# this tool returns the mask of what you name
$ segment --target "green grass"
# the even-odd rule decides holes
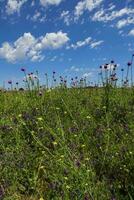
[[[110,89],[107,96],[105,89],[77,89],[55,89],[51,91],[44,91],[43,95],[39,96],[34,92],[29,94],[28,92],[12,92],[0,93],[0,182],[0,199],[9,200],[38,200],[41,198],[45,200],[110,200],[114,199],[119,200],[130,200],[134,199],[134,110],[134,98],[133,89]]]

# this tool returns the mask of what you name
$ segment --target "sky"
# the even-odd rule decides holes
[[[8,80],[12,80],[13,82],[22,81],[23,75],[20,70],[22,67],[26,68],[27,72],[32,72],[39,71],[41,81],[44,82],[44,74],[47,73],[50,77],[55,70],[57,76],[67,76],[69,79],[77,75],[79,77],[87,77],[88,81],[93,81],[97,80],[98,67],[113,60],[118,64],[118,72],[123,67],[125,67],[127,62],[131,59],[131,56],[134,52],[134,0],[0,0],[0,85],[2,86],[3,82],[7,84]]]

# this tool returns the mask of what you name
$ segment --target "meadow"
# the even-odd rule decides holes
[[[21,69],[26,78],[26,90],[13,89],[12,81],[8,83],[11,87],[10,91],[1,90],[0,95],[0,199],[3,200],[134,200],[134,90],[131,73],[129,80],[128,78],[130,71],[132,74],[132,62],[128,64],[127,75],[123,77],[124,69],[121,69],[122,75],[122,86],[118,87],[117,82],[116,67],[113,61],[109,65],[100,66],[100,77],[102,81],[102,86],[87,87],[85,80],[76,81],[77,77],[72,78],[72,87],[66,87],[66,80],[62,80],[60,86],[52,89],[48,88],[41,88],[37,76],[33,82],[30,74],[27,76],[25,69]],[[55,71],[53,74],[53,80],[55,84]]]

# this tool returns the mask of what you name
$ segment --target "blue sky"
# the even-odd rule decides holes
[[[97,79],[97,70],[100,65],[109,62],[113,59],[116,63],[120,64],[118,70],[126,65],[134,51],[134,0],[120,0],[116,1],[112,0],[0,0],[0,79],[0,85],[2,85],[4,80],[6,82],[11,79],[15,82],[23,80],[23,76],[19,69],[24,66],[29,72],[39,71],[42,83],[44,80],[44,74],[48,73],[50,76],[54,70],[59,75],[71,77],[78,75],[79,77],[86,76],[89,80],[93,80]]]

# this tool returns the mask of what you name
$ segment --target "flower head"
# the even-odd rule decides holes
[[[21,71],[25,72],[27,70],[25,68],[21,68]]]

